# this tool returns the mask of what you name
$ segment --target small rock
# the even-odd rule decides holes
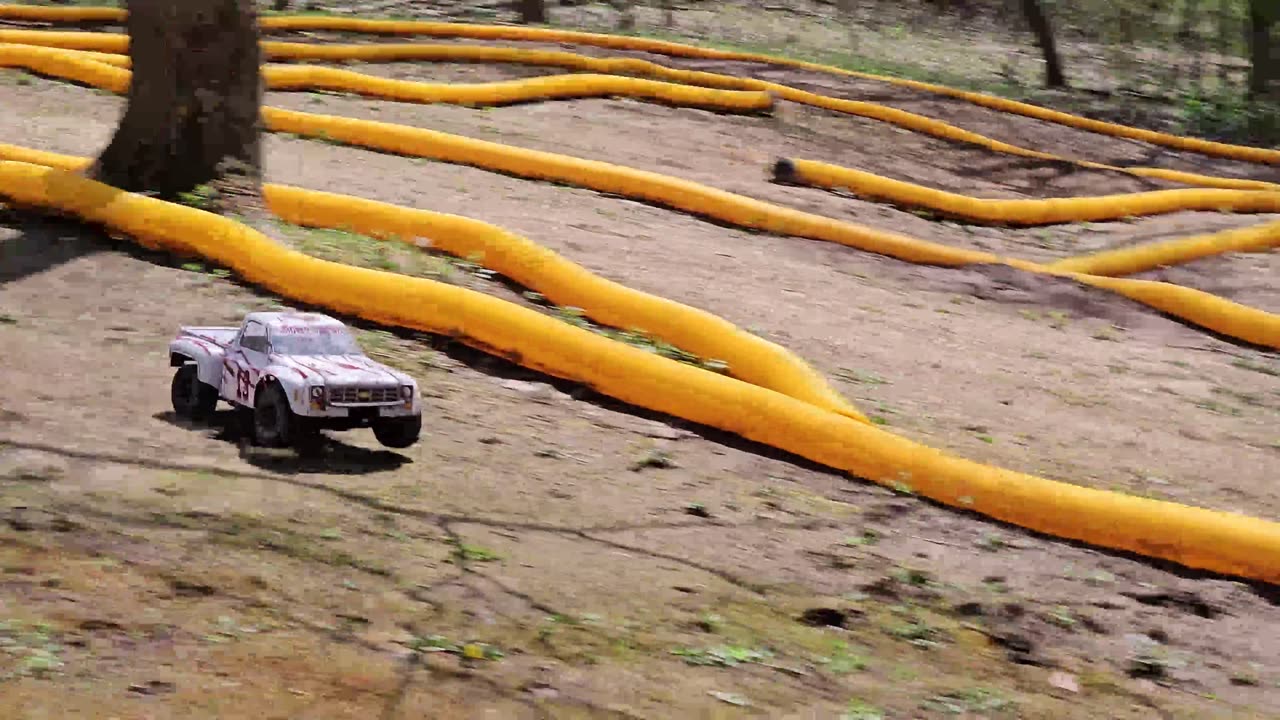
[[[654,424],[643,427],[640,432],[647,437],[675,441],[693,437],[693,433],[661,424]]]
[[[1059,671],[1051,673],[1048,678],[1048,683],[1053,687],[1073,693],[1079,693],[1079,684],[1074,674]]]
[[[961,616],[968,617],[973,617],[982,616],[985,610],[981,602],[974,601],[964,602],[958,604],[953,607],[953,611]]]
[[[500,383],[502,387],[519,393],[537,402],[548,404],[568,396],[545,383],[540,383],[508,379]]]

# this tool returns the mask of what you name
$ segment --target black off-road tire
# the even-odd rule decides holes
[[[298,421],[289,404],[286,394],[280,386],[273,382],[262,387],[256,394],[253,416],[253,436],[257,443],[263,447],[280,448],[290,446],[295,438]]]
[[[219,394],[216,388],[199,380],[197,364],[187,363],[179,367],[173,377],[171,384],[171,400],[174,411],[181,418],[198,421],[206,420],[212,416],[219,399]]]
[[[386,447],[401,449],[413,445],[419,438],[422,425],[421,415],[408,417],[379,419],[373,423],[372,430],[377,440]]]

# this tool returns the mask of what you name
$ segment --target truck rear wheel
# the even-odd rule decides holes
[[[382,445],[393,448],[407,448],[417,441],[421,432],[422,419],[419,415],[410,417],[379,419],[373,423],[372,428],[375,437]]]
[[[199,380],[197,364],[187,363],[180,366],[174,375],[171,384],[171,400],[175,413],[180,417],[192,420],[204,420],[212,415],[219,398],[217,389]]]
[[[260,445],[267,447],[284,447],[290,445],[295,433],[296,419],[285,394],[279,385],[272,383],[261,388],[257,394],[253,415],[253,426],[255,438]]]

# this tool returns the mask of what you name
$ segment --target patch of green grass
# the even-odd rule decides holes
[[[1237,358],[1230,363],[1235,367],[1275,377],[1280,377],[1280,365],[1261,363],[1263,362],[1254,362],[1244,358]]]
[[[460,563],[473,562],[493,562],[501,560],[502,556],[491,550],[480,546],[467,544],[460,541],[452,541],[453,547],[451,554],[450,562]]]
[[[885,720],[885,715],[883,711],[877,707],[864,702],[858,699],[851,699],[840,716],[840,720]]]
[[[932,696],[921,703],[921,708],[935,712],[956,715],[989,715],[993,713],[1012,713],[1016,711],[1015,703],[993,689],[977,687],[973,688],[949,691]]]
[[[672,650],[671,654],[682,658],[687,664],[694,665],[725,667],[735,667],[742,664],[762,662],[772,657],[772,652],[766,649],[753,649],[740,646],[726,645],[706,649],[686,648]]]
[[[409,643],[409,647],[417,652],[428,653],[444,653],[451,654],[466,660],[484,660],[495,661],[505,657],[505,653],[497,647],[486,643],[473,641],[465,642],[455,642],[442,635],[429,635],[422,637],[418,637]]]
[[[725,361],[711,358],[702,358],[655,337],[642,330],[636,329],[624,330],[598,325],[590,321],[582,309],[570,306],[552,306],[553,316],[567,323],[654,354],[720,374],[730,374],[730,367]],[[541,299],[541,294],[526,294],[526,300],[534,296]]]
[[[214,188],[206,184],[201,184],[187,192],[178,193],[178,202],[194,208],[208,210],[213,208],[217,203],[220,197],[220,193]]]
[[[47,677],[62,669],[65,664],[60,655],[63,647],[54,636],[54,631],[51,625],[41,622],[32,622],[16,619],[0,620],[0,681],[23,677]]]

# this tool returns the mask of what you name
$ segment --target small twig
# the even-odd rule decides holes
[[[910,535],[911,538],[943,546],[954,547],[958,548],[963,546],[958,544],[936,539],[914,535]]]

